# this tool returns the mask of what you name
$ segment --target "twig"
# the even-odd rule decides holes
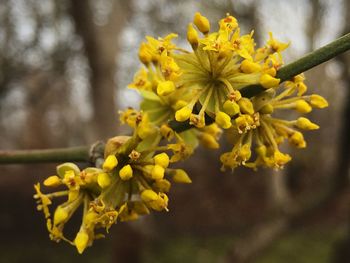
[[[63,148],[28,150],[0,151],[0,164],[10,164],[33,163],[58,162],[63,162],[67,161],[76,162],[87,162],[90,158],[89,154],[90,146],[82,146],[80,147]]]

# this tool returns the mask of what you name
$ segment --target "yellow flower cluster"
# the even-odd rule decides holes
[[[308,96],[303,95],[307,89],[302,75],[298,75],[291,80],[280,85],[280,79],[276,78],[277,71],[283,64],[281,52],[290,45],[276,40],[271,33],[267,42],[263,47],[257,48],[253,38],[253,32],[242,36],[236,19],[229,15],[219,21],[219,29],[215,32],[210,32],[210,23],[208,19],[197,12],[194,17],[193,22],[188,25],[187,39],[193,51],[182,50],[170,41],[178,35],[172,33],[164,38],[155,39],[147,36],[147,42],[140,44],[139,57],[144,66],[135,76],[134,81],[128,86],[140,91],[144,98],[141,107],[152,116],[154,121],[158,125],[174,119],[179,122],[187,122],[200,130],[206,127],[206,115],[212,118],[219,127],[228,130],[233,137],[234,145],[231,151],[223,154],[220,159],[223,164],[222,169],[233,168],[243,164],[254,169],[258,166],[280,168],[292,158],[287,154],[281,153],[278,147],[285,139],[298,148],[304,148],[306,144],[302,134],[299,130],[311,130],[319,127],[303,117],[288,122],[271,116],[277,109],[294,109],[298,112],[304,114],[309,112],[314,108],[325,108],[329,103],[322,97],[315,94]],[[262,86],[266,91],[252,98],[242,96],[241,89],[247,86],[256,84]],[[256,160],[252,162],[248,162],[254,154],[250,151],[255,146]],[[216,140],[211,139],[211,145],[218,145]]]
[[[43,184],[47,187],[61,189],[47,194],[42,193],[40,183],[35,185],[36,194],[34,195],[38,203],[38,209],[43,211],[47,222],[47,226],[51,239],[55,241],[64,240],[75,246],[80,254],[86,247],[92,244],[94,240],[104,235],[96,232],[100,229],[109,229],[117,220],[122,221],[136,220],[140,215],[150,214],[150,209],[158,211],[168,210],[168,198],[167,193],[172,185],[169,179],[176,183],[191,183],[191,179],[183,169],[170,169],[168,164],[187,158],[192,152],[192,148],[186,145],[180,138],[170,145],[159,146],[162,136],[159,128],[150,123],[147,114],[143,114],[132,109],[128,109],[120,114],[122,120],[134,129],[133,136],[120,136],[112,138],[107,142],[105,149],[105,160],[101,168],[89,167],[81,171],[74,163],[65,163],[57,167],[57,174],[46,179]],[[73,241],[68,240],[63,233],[64,226],[80,206],[83,206],[83,214],[81,226]],[[52,217],[49,208],[55,197],[67,197],[66,201],[57,206]]]
[[[169,179],[176,183],[191,183],[191,179],[183,169],[170,169],[169,165],[189,157],[199,142],[206,147],[214,149],[220,148],[218,141],[223,129],[227,132],[233,144],[231,151],[224,153],[220,156],[222,170],[235,168],[241,165],[255,169],[259,167],[281,168],[292,159],[289,155],[280,151],[279,147],[285,140],[298,148],[306,148],[306,143],[300,130],[314,130],[320,127],[301,115],[296,120],[285,120],[274,116],[277,111],[291,109],[301,114],[309,113],[313,108],[323,108],[328,106],[327,100],[317,94],[305,95],[307,88],[302,74],[281,84],[276,75],[283,62],[281,52],[287,48],[289,44],[278,42],[270,32],[270,38],[263,47],[256,48],[252,33],[241,36],[236,18],[229,15],[219,21],[219,29],[215,32],[210,32],[210,23],[206,17],[196,12],[192,23],[188,24],[187,39],[193,50],[188,51],[176,46],[172,41],[178,35],[172,34],[160,39],[146,37],[147,41],[141,44],[139,51],[139,57],[144,66],[135,75],[129,87],[138,90],[142,96],[141,111],[130,108],[120,112],[120,120],[134,129],[132,136],[120,136],[112,138],[106,143],[103,167],[89,167],[82,170],[72,162],[57,166],[57,174],[46,179],[43,184],[47,187],[59,189],[53,193],[44,194],[39,183],[35,185],[38,210],[42,210],[45,216],[50,237],[54,241],[64,240],[75,246],[80,254],[96,239],[104,235],[98,232],[101,228],[107,230],[118,221],[136,220],[140,215],[150,214],[150,210],[168,211],[168,192],[171,186]],[[73,241],[67,239],[63,233],[64,227],[80,206],[84,206],[81,226]],[[241,89],[250,85],[261,85],[265,91],[252,97],[245,97]],[[66,201],[56,207],[52,216],[49,209],[55,197],[66,197]],[[187,130],[176,129],[171,123],[192,125],[193,129]]]
[[[292,109],[301,114],[309,113],[314,108],[323,108],[328,106],[327,101],[322,97],[316,94],[308,95],[304,95],[307,89],[302,75],[298,75],[290,81],[286,81],[284,85],[273,89],[269,89],[256,96],[250,100],[251,106],[251,111],[240,115],[232,121],[232,126],[229,131],[234,145],[231,151],[221,155],[220,159],[223,164],[222,169],[229,168],[233,169],[238,166],[243,165],[255,169],[259,166],[274,168],[282,168],[285,164],[291,160],[291,156],[280,151],[278,146],[286,140],[293,146],[300,148],[306,148],[306,143],[300,130],[314,130],[320,127],[313,123],[308,119],[304,117],[300,117],[295,120],[284,120],[273,116],[276,111],[286,109]],[[251,149],[254,148],[256,160],[250,161],[253,155]]]

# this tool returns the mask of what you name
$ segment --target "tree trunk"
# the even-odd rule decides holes
[[[94,21],[94,13],[91,6],[85,1],[81,1],[71,0],[71,13],[78,33],[81,37],[83,41],[86,55],[91,70],[90,77],[92,104],[94,113],[93,118],[94,134],[92,139],[106,139],[116,133],[117,114],[116,105],[116,84],[115,80],[116,64],[116,60],[118,53],[118,38],[124,26],[129,9],[125,2],[116,0],[112,1],[112,7],[108,17],[108,22],[104,25],[97,25]]]

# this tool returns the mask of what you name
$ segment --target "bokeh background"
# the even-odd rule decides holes
[[[194,156],[183,164],[190,173],[194,183],[186,186],[174,186],[170,195],[170,212],[153,214],[134,223],[117,223],[105,240],[99,240],[81,256],[74,248],[64,243],[55,244],[49,240],[42,214],[36,211],[32,184],[54,173],[56,164],[14,165],[0,166],[0,262],[86,262],[202,262],[246,262],[263,263],[268,262],[301,263],[350,262],[350,193],[349,189],[350,113],[350,56],[349,52],[306,72],[308,91],[318,93],[328,99],[330,107],[321,111],[316,110],[308,115],[315,122],[320,124],[322,129],[305,134],[309,146],[303,150],[284,149],[295,157],[282,171],[237,169],[234,174],[219,172],[219,151],[198,150]],[[44,0],[0,0],[0,149],[38,149],[84,145],[125,132],[119,125],[117,111],[128,106],[136,106],[139,100],[137,92],[125,89],[140,64],[137,57],[137,48],[146,35],[163,36],[171,32],[179,33],[178,45],[185,46],[186,29],[195,12],[199,11],[210,19],[214,28],[218,19],[229,13],[238,18],[243,34],[254,29],[257,42],[263,44],[271,30],[279,40],[291,41],[291,46],[285,53],[285,62],[290,62],[310,51],[350,31],[350,0],[215,0],[209,1],[187,0],[168,1],[162,0]]]

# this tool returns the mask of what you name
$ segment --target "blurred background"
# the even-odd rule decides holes
[[[136,262],[250,262],[259,263],[272,262],[297,263],[350,262],[350,193],[349,188],[350,120],[350,52],[306,72],[309,91],[321,94],[330,102],[330,107],[320,112],[316,110],[308,116],[322,128],[305,134],[309,146],[303,150],[285,149],[295,157],[282,171],[237,169],[234,174],[219,172],[219,151],[197,150],[196,155],[183,163],[193,179],[193,185],[174,186],[170,194],[170,212],[153,214],[134,223],[120,223],[113,227],[106,239],[98,241],[81,256],[74,248],[65,243],[57,244],[49,240],[42,214],[36,211],[33,196],[33,184],[54,173],[56,164],[14,165],[1,166],[0,197],[0,262]],[[88,1],[70,0],[0,0],[0,149],[36,149],[85,145],[123,132],[118,123],[117,109],[137,105],[139,97],[135,91],[125,89],[140,65],[137,55],[138,47],[145,35],[163,36],[171,32],[179,33],[178,44],[187,48],[185,41],[187,25],[197,10],[208,17],[215,28],[218,19],[229,13],[238,18],[243,34],[255,29],[255,40],[261,44],[268,38],[268,32],[272,31],[277,39],[292,43],[285,53],[285,63],[290,62],[350,31],[350,0],[215,0],[209,1],[187,0],[168,1],[162,0],[92,0]]]

